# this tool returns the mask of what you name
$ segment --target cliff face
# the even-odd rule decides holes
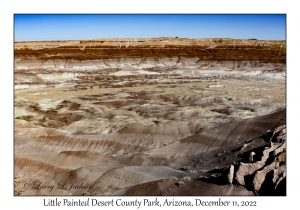
[[[264,66],[271,68],[275,67],[280,70],[285,70],[286,55],[285,42],[279,41],[236,40],[224,39],[184,40],[170,39],[147,39],[140,41],[134,39],[118,40],[105,40],[89,41],[39,42],[31,43],[21,42],[15,44],[15,65],[16,69],[38,68],[43,69],[69,69],[74,70],[78,67],[83,67],[95,70],[106,68],[115,68],[120,67],[125,64],[139,68],[146,68],[162,70],[163,69],[242,69],[241,70],[258,68]]]

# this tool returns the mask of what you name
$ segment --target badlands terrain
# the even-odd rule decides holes
[[[206,195],[244,195],[286,195],[286,41],[239,40],[235,39],[193,39],[161,37],[149,39],[103,39],[72,41],[15,42],[14,54],[14,187],[15,195]]]

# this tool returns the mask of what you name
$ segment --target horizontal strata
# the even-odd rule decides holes
[[[64,59],[60,59],[43,61],[37,60],[35,58],[27,59],[21,58],[15,60],[15,71],[30,70],[59,71],[72,72],[91,71],[99,73],[107,73],[104,71],[113,71],[108,73],[113,73],[121,70],[126,71],[130,71],[130,74],[134,75],[138,71],[145,71],[140,74],[151,74],[164,73],[179,70],[188,70],[186,71],[195,70],[260,70],[262,69],[267,70],[286,71],[285,63],[262,63],[259,61],[251,61],[247,60],[241,61],[223,61],[203,60],[199,61],[199,58],[185,58],[187,59],[167,58],[158,59],[152,58],[141,58],[133,59],[129,58],[111,59],[104,59],[80,61]]]
[[[88,47],[83,50],[78,47],[64,47],[40,49],[36,50],[32,49],[23,49],[15,50],[15,57],[23,56],[29,59],[33,57],[38,60],[45,61],[59,59],[71,59],[80,61],[87,60],[107,59],[134,58],[150,58],[154,57],[159,58],[172,58],[176,57],[180,59],[183,58],[199,58],[199,60],[224,61],[261,61],[265,63],[281,63],[285,62],[285,48],[276,48],[260,46],[244,46],[235,48],[231,46],[208,48],[201,46],[174,46],[157,47],[130,47],[122,49],[113,46],[97,47]]]
[[[140,69],[191,69],[220,69],[224,68],[233,69],[254,68],[262,66],[276,66],[281,68],[285,68],[286,58],[286,51],[285,42],[281,41],[227,40],[214,39],[210,40],[185,40],[181,41],[175,40],[157,40],[153,39],[142,42],[126,40],[101,40],[83,41],[47,42],[27,42],[15,43],[15,49],[14,53],[16,70],[25,69],[43,69],[52,70],[59,69],[70,70],[79,69],[99,70],[116,68],[133,67]]]

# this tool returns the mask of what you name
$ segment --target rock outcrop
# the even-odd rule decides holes
[[[235,174],[235,181],[237,184],[245,186],[251,189],[256,193],[260,193],[264,194],[266,190],[270,193],[274,193],[277,189],[278,186],[286,177],[286,130],[285,125],[276,128],[273,132],[268,132],[272,134],[270,141],[269,146],[264,148],[262,156],[261,155],[260,160],[253,163],[245,163],[241,162],[237,167],[238,168]],[[266,186],[263,185],[267,182]],[[269,188],[267,189],[261,189],[263,188]]]

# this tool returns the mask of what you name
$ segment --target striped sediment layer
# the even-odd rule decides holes
[[[181,40],[164,38],[166,39],[145,39],[144,41],[128,40],[103,40],[81,41],[47,42],[27,42],[15,43],[15,50],[14,52],[16,69],[44,69],[70,69],[83,68],[96,70],[103,69],[108,69],[126,66],[133,66],[141,69],[158,67],[163,69],[167,67],[180,68],[220,69],[221,68],[238,69],[260,67],[263,65],[283,68],[286,61],[286,46],[284,41],[235,40],[233,39],[209,39],[195,40],[183,39]]]

